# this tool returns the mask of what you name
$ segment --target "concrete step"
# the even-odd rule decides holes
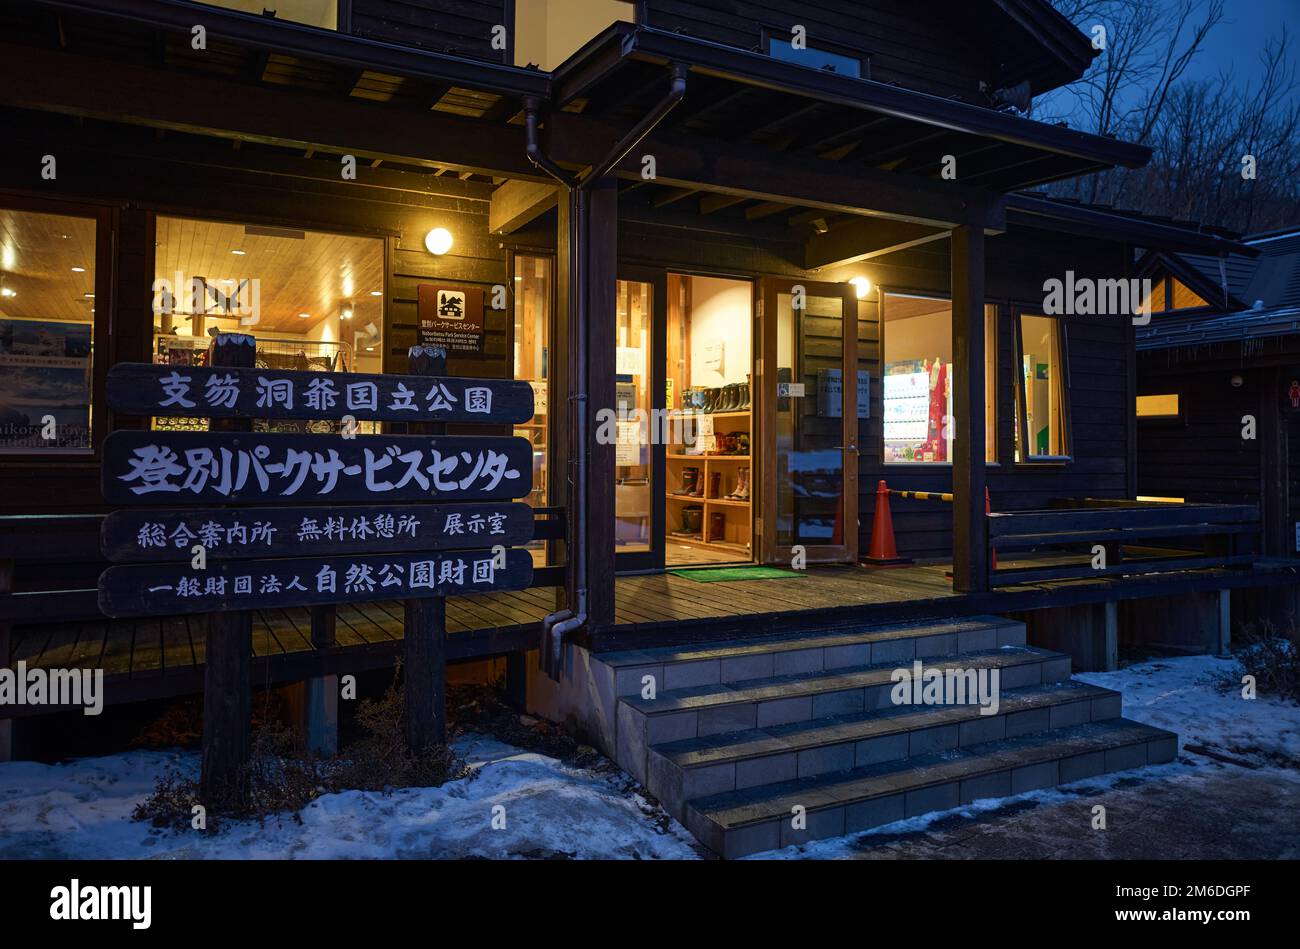
[[[594,661],[612,668],[616,696],[641,694],[645,675],[654,676],[657,692],[763,678],[883,664],[1026,643],[1024,623],[993,616],[979,616],[957,620],[916,622],[807,635],[720,642],[701,646],[669,647],[596,654]]]
[[[686,801],[699,797],[840,771],[1084,723],[1118,718],[1121,714],[1121,694],[1112,690],[1068,680],[1001,693],[997,714],[983,715],[979,705],[907,706],[687,739],[655,745],[648,749],[646,786],[672,816],[683,821]]]
[[[912,661],[714,684],[657,693],[654,699],[626,695],[618,699],[616,762],[645,785],[647,781],[647,754],[651,746],[673,741],[855,713],[893,709],[891,694],[895,669],[912,666]],[[1072,670],[1068,655],[1024,646],[1005,646],[931,660],[922,668],[998,670],[1002,692],[1068,679]]]
[[[704,844],[727,859],[815,840],[837,837],[930,812],[949,809],[982,798],[1000,797],[1063,784],[1094,776],[1172,760],[1178,751],[1175,734],[1121,718],[1089,723],[835,773],[698,798],[686,803],[684,823]],[[797,807],[804,808],[806,826],[796,830],[793,816]]]

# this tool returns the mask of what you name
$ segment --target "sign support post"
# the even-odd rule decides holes
[[[215,802],[227,794],[240,792],[241,772],[249,757],[251,718],[251,614],[246,611],[216,611],[206,614],[206,639],[204,669],[204,697],[200,794],[204,802]],[[255,339],[248,334],[219,334],[212,343],[212,366],[251,368],[255,366]],[[252,431],[252,419],[213,419],[210,426],[217,431]]]
[[[446,744],[446,686],[445,663],[446,599],[442,596],[406,599],[404,606],[404,642],[406,734],[409,750],[419,754],[429,747]],[[446,371],[446,351],[432,346],[412,346],[408,353],[408,376],[444,376]],[[442,435],[447,431],[444,423],[408,422],[408,434]]]

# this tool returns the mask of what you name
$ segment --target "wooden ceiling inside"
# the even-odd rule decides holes
[[[94,293],[96,225],[94,219],[37,213],[0,208],[0,318],[90,322],[94,298],[85,295]]]
[[[353,326],[363,326],[372,321],[382,326],[382,296],[372,295],[383,291],[383,240],[312,231],[285,231],[281,234],[266,234],[264,228],[247,228],[243,225],[159,216],[157,221],[155,278],[174,281],[180,271],[184,287],[196,276],[229,294],[244,280],[259,281],[260,320],[257,333],[272,335],[301,335],[316,329],[322,320],[336,318],[345,304],[354,306]],[[188,296],[183,294],[178,309],[189,310]]]

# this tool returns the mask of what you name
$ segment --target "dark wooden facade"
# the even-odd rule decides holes
[[[370,235],[385,241],[384,370],[403,373],[406,348],[416,341],[416,287],[431,281],[488,290],[510,284],[513,253],[554,253],[562,285],[578,249],[568,246],[568,203],[494,234],[488,224],[496,190],[515,182],[554,184],[527,156],[521,113],[546,101],[543,148],[565,169],[592,169],[666,94],[671,64],[691,63],[685,97],[642,146],[660,160],[657,178],[644,180],[636,141],[610,159],[593,191],[600,235],[584,271],[601,277],[593,312],[606,312],[613,277],[661,282],[667,272],[841,283],[859,272],[841,261],[868,255],[873,283],[887,291],[953,298],[955,358],[975,357],[985,302],[998,306],[996,465],[883,465],[880,313],[870,301],[858,309],[859,365],[872,373],[871,410],[858,439],[859,548],[867,548],[877,480],[910,490],[957,492],[954,505],[900,501],[893,515],[904,556],[961,559],[974,589],[984,588],[983,493],[986,483],[996,512],[1043,507],[1058,497],[1127,498],[1135,488],[1131,327],[1117,318],[1064,318],[1071,457],[1058,463],[1015,463],[1015,316],[1041,305],[1044,280],[1066,270],[1100,278],[1126,274],[1133,244],[1153,233],[1056,219],[1040,210],[1013,216],[1004,192],[1118,163],[1141,164],[1144,149],[1035,123],[989,107],[991,88],[1027,79],[1040,91],[1079,73],[1090,57],[1081,34],[1065,33],[1042,2],[983,4],[995,25],[975,28],[968,12],[935,26],[897,2],[801,4],[810,41],[858,47],[872,62],[869,84],[757,56],[755,28],[790,29],[791,15],[761,3],[638,4],[642,28],[611,27],[554,75],[489,65],[509,58],[484,43],[512,5],[416,0],[352,0],[342,36],[217,12],[207,14],[223,69],[186,49],[187,6],[138,0],[53,3],[67,20],[61,35],[44,29],[45,4],[23,0],[0,18],[9,29],[0,99],[13,140],[0,159],[0,200],[49,207],[66,200],[101,213],[96,368],[150,357],[153,219],[163,214]],[[101,511],[95,460],[13,459],[0,464],[7,514]],[[570,396],[568,352],[585,346],[593,375],[590,408],[613,389],[612,335],[603,324],[580,341],[572,337],[567,285],[557,296],[551,405]],[[511,302],[489,312],[483,359],[450,361],[455,374],[511,374]],[[581,502],[598,515],[596,561],[605,569],[613,453],[593,449],[593,493]],[[982,419],[982,360],[975,359],[957,417]],[[434,225],[454,231],[455,249],[441,258],[424,252],[422,237]],[[832,236],[849,233],[847,253],[812,253],[812,240],[827,218]],[[939,178],[937,161],[950,151],[970,162],[955,183]],[[44,182],[32,173],[51,149],[61,156],[58,179]],[[359,157],[356,181],[339,179],[342,156]],[[101,430],[139,421],[108,418],[96,389]],[[24,577],[17,585],[70,583],[66,576]],[[550,445],[563,445],[564,423],[556,421]]]

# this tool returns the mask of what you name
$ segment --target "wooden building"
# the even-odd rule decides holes
[[[1192,502],[1245,503],[1260,507],[1263,550],[1270,555],[1295,556],[1300,550],[1300,502],[1295,489],[1296,439],[1292,434],[1300,407],[1300,372],[1296,336],[1300,307],[1300,232],[1292,229],[1247,236],[1240,241],[1248,251],[1217,256],[1153,251],[1140,262],[1141,271],[1153,280],[1160,303],[1149,325],[1138,329],[1138,494]],[[1251,598],[1241,609],[1243,620],[1266,618],[1285,625],[1298,609],[1292,590],[1284,588],[1260,606]]]
[[[104,623],[95,606],[101,446],[109,430],[170,427],[178,420],[114,417],[104,401],[105,374],[117,362],[201,362],[207,336],[239,329],[240,307],[256,305],[259,366],[337,371],[404,372],[409,347],[438,338],[430,302],[441,288],[483,297],[482,324],[450,336],[449,373],[531,381],[536,414],[513,431],[532,442],[538,530],[535,589],[448,601],[448,659],[505,658],[510,684],[534,709],[579,719],[620,762],[614,668],[641,669],[627,651],[833,629],[860,637],[874,624],[1001,613],[1018,619],[969,631],[970,642],[1041,642],[1092,666],[1113,663],[1123,621],[1141,625],[1177,599],[1196,603],[1195,646],[1224,646],[1223,591],[1294,582],[1294,567],[1249,553],[1258,515],[1250,506],[1140,504],[1133,310],[1047,313],[1050,281],[1129,281],[1137,248],[1211,256],[1253,253],[1224,234],[1047,199],[1035,186],[1149,158],[1146,148],[1024,118],[1028,99],[1079,77],[1096,55],[1087,38],[1040,0],[964,3],[943,19],[905,2],[676,0],[282,0],[272,18],[244,0],[13,0],[0,11],[0,356],[17,368],[0,394],[0,584],[8,584],[0,655],[46,665],[97,663],[109,669],[110,702],[193,693],[202,688],[205,630],[191,621]],[[266,611],[254,631],[254,674],[275,683],[390,665],[402,640],[401,611],[342,605],[327,637],[295,611]],[[893,498],[891,522],[904,568],[860,567],[871,546],[880,482],[937,499]],[[690,567],[810,565],[787,580],[696,583]],[[52,446],[41,425],[53,413],[60,434]],[[960,634],[931,630],[954,653]],[[1099,570],[1092,545],[1112,555]]]

